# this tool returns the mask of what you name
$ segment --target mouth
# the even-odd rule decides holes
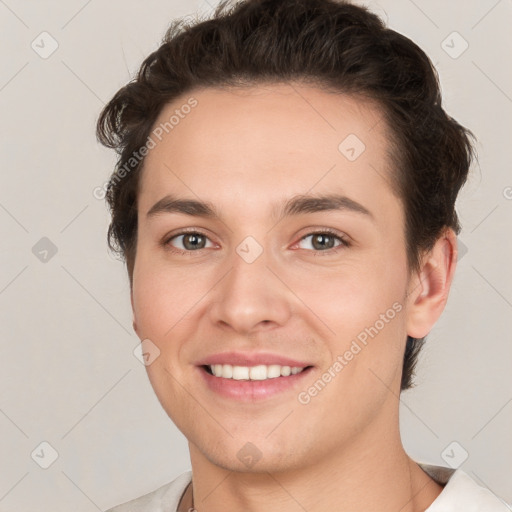
[[[215,364],[211,365],[204,365],[200,366],[211,375],[219,378],[230,379],[238,381],[248,380],[253,381],[263,381],[283,377],[287,377],[301,373],[312,367],[310,366],[302,367],[275,365],[240,366],[228,364]]]
[[[300,383],[314,370],[313,366],[296,367],[271,364],[267,365],[241,366],[226,364],[214,364],[196,366],[202,377],[202,381],[209,391],[220,397],[247,403],[259,402],[273,398],[285,397],[294,401],[296,398],[285,394],[294,392],[297,394],[304,385]]]

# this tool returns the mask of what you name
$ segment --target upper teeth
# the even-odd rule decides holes
[[[249,367],[245,366],[234,366],[227,364],[217,364],[208,366],[215,377],[230,378],[236,380],[262,380],[284,376],[284,377],[301,372],[305,368],[301,367],[295,367],[275,365],[261,365]]]

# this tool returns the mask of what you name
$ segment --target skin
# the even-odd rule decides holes
[[[194,483],[184,494],[179,510],[193,506],[201,512],[258,511],[424,511],[442,490],[405,452],[400,439],[398,418],[401,370],[407,334],[420,338],[429,332],[445,306],[456,263],[456,239],[452,230],[446,230],[429,253],[423,255],[420,271],[411,273],[406,262],[403,205],[390,185],[387,128],[377,106],[345,95],[334,95],[311,86],[288,83],[227,90],[211,89],[194,90],[165,107],[155,125],[167,120],[192,95],[199,103],[146,157],[138,198],[138,234],[132,289],[134,327],[140,339],[151,339],[161,353],[147,368],[149,379],[165,411],[188,439]],[[214,394],[198,377],[197,360],[213,354],[233,350],[278,353],[315,365],[301,386],[262,401],[241,402]],[[362,331],[398,302],[402,310],[307,404],[299,403],[297,395],[315,383]],[[318,195],[339,192],[364,206],[371,215],[346,210],[306,213],[279,219],[272,215],[272,206],[298,194]],[[177,213],[146,214],[156,202],[167,194],[213,203],[221,219],[213,219]],[[350,244],[324,249],[313,244],[311,235],[327,228],[335,230]],[[352,163],[337,148],[349,134],[355,134],[367,147]],[[235,249],[249,235],[263,248],[263,253],[249,265]],[[184,228],[197,229],[208,238],[200,250],[191,250],[182,236],[170,238]],[[261,458],[249,468],[236,455],[248,441],[258,448]]]

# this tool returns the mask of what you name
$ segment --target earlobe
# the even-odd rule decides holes
[[[420,269],[410,281],[410,287],[408,292],[407,335],[416,338],[423,338],[428,334],[442,313],[447,301],[457,262],[457,240],[453,229],[446,229],[436,242],[431,250],[423,257]]]

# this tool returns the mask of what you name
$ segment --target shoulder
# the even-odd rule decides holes
[[[509,507],[499,498],[488,489],[481,486],[466,473],[460,469],[453,469],[424,464],[419,464],[421,468],[439,483],[444,485],[443,490],[436,499],[425,512],[510,512]]]
[[[181,497],[187,486],[190,483],[192,475],[191,471],[187,471],[179,476],[174,480],[149,493],[127,502],[116,506],[105,512],[175,512]]]

